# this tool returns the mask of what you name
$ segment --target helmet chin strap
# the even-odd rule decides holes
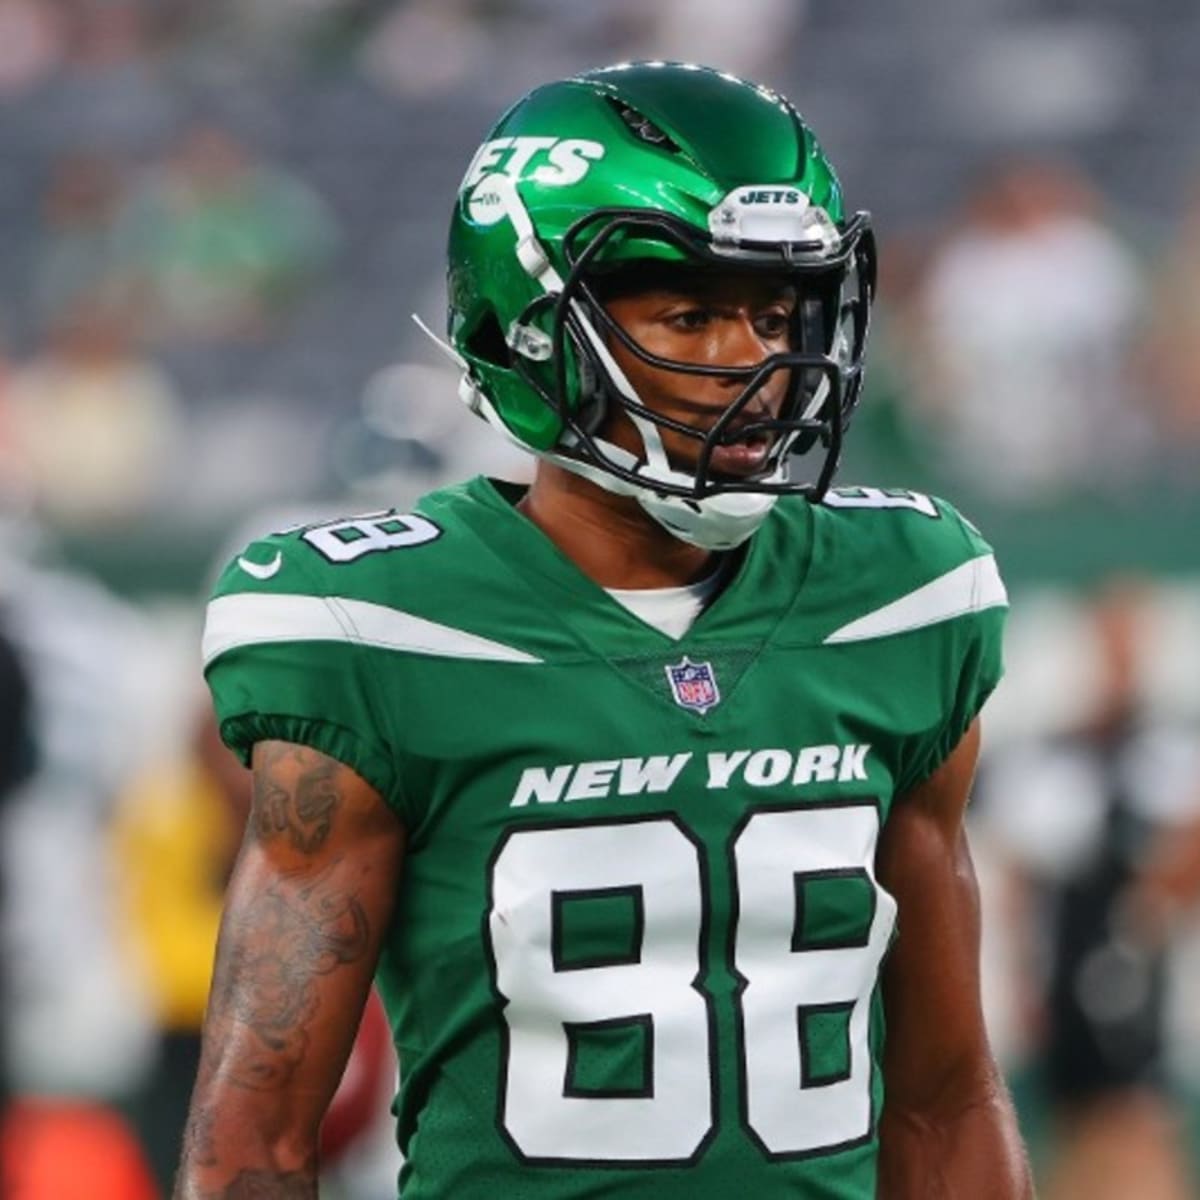
[[[614,494],[634,497],[648,515],[675,537],[710,551],[731,550],[746,541],[762,524],[778,499],[778,495],[762,493],[726,493],[694,500],[674,495],[662,495],[654,492],[652,483],[641,484],[621,479],[589,462],[553,452],[545,452],[542,457]],[[607,441],[597,440],[606,455],[630,471],[645,474],[635,455]],[[678,482],[687,485],[691,477],[676,472]]]

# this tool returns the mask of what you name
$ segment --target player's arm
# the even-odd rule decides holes
[[[980,925],[978,890],[962,821],[978,755],[979,733],[977,721],[937,772],[896,801],[885,828],[878,859],[879,881],[898,901],[898,935],[887,962],[883,979],[887,1032],[884,1062],[885,1102],[881,1127],[880,1200],[1026,1200],[1033,1195],[1028,1165],[1009,1097],[991,1054],[983,1022],[979,977]]]
[[[293,1200],[316,1197],[318,1129],[351,1047],[391,913],[404,846],[403,827],[378,793],[350,768],[312,749],[283,742],[262,742],[253,752],[253,801],[245,838],[228,890],[204,1032],[201,1062],[190,1111],[175,1192],[176,1200],[227,1200],[258,1195]]]

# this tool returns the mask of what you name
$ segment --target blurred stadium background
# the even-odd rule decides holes
[[[219,900],[245,790],[206,728],[196,649],[206,581],[244,535],[295,517],[402,504],[448,478],[528,468],[456,406],[453,376],[408,319],[413,311],[441,326],[443,230],[464,165],[501,108],[541,81],[612,60],[655,57],[709,62],[785,90],[820,133],[853,206],[873,211],[884,258],[869,384],[841,480],[945,492],[994,541],[1014,597],[1009,676],[992,704],[975,834],[988,914],[987,1004],[1050,1197],[1200,1195],[1170,1164],[1176,1151],[1200,1158],[1200,953],[1186,913],[1200,877],[1189,850],[1200,824],[1200,218],[1200,11],[1181,0],[968,0],[655,0],[0,0],[0,628],[22,670],[0,670],[6,728],[14,731],[28,681],[29,737],[8,739],[7,787],[4,820],[6,1085],[15,1098],[7,1196],[136,1200],[161,1194],[194,1055]],[[1064,1100],[1055,1021],[1055,920],[1064,896],[1103,860],[1123,922],[1067,988],[1106,1032],[1092,1049],[1135,1102],[1090,1125],[1087,1105],[1104,1087]],[[385,1197],[393,1164],[382,1111],[391,1067],[370,1047],[346,1138],[326,1190],[347,1200]],[[1151,1065],[1160,998],[1166,1039],[1161,1076]],[[42,1155],[61,1164],[56,1183],[34,1184]],[[1132,1162],[1138,1189],[1105,1192]],[[1116,757],[1095,750],[1135,728]]]

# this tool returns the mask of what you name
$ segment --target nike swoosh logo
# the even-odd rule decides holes
[[[273,577],[280,569],[282,565],[282,551],[276,551],[275,557],[268,564],[261,564],[255,563],[241,556],[237,559],[238,566],[255,578],[264,581]]]

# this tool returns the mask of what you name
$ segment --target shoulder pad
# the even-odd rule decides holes
[[[905,490],[859,487],[832,490],[817,509],[815,561],[830,624],[822,641],[839,642],[886,636],[1006,606],[1007,597],[992,550],[976,528],[944,500]]]
[[[946,500],[907,489],[858,486],[831,489],[818,507],[833,536],[842,535],[876,552],[901,553],[918,565],[931,569],[951,567],[969,558],[991,554],[992,550],[977,528]]]

